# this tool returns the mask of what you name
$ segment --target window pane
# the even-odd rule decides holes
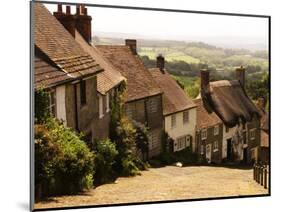
[[[81,105],[87,104],[86,103],[86,83],[83,79],[80,83],[80,99]]]

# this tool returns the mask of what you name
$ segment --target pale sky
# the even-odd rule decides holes
[[[188,13],[164,12],[154,11],[132,10],[118,9],[108,8],[88,7],[88,14],[92,16],[92,25],[93,35],[99,35],[99,32],[122,33],[128,33],[140,38],[150,38],[172,40],[201,41],[213,44],[230,46],[231,48],[243,46],[259,45],[267,49],[268,41],[268,19],[264,18],[233,16],[212,15]],[[46,5],[50,11],[56,11],[56,5]],[[75,6],[72,6],[71,11],[75,14]],[[65,12],[65,5],[63,9]]]

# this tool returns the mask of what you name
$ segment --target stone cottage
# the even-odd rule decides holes
[[[149,69],[154,79],[163,92],[163,96],[162,101],[163,107],[164,125],[165,131],[172,140],[173,151],[179,151],[189,147],[195,152],[195,137],[196,115],[196,104],[187,96],[185,92],[165,69],[165,60],[163,56],[159,55],[157,58],[156,68]]]
[[[95,123],[98,118],[98,105],[97,82],[97,77],[103,70],[99,64],[85,51],[81,47],[75,40],[69,31],[65,29],[57,19],[40,3],[35,3],[33,6],[35,20],[34,21],[34,36],[35,50],[34,77],[35,92],[40,89],[44,89],[49,92],[50,100],[49,110],[56,118],[63,121],[65,125],[85,134],[90,140],[95,133]],[[71,10],[67,7],[67,13]]]
[[[254,104],[247,95],[244,88],[245,84],[245,70],[243,67],[236,69],[237,80],[230,81],[224,80],[209,82],[209,70],[201,70],[201,97],[206,110],[209,112],[214,112],[222,121],[224,125],[223,130],[222,158],[227,160],[239,162],[243,161],[248,163],[257,159],[257,153],[260,142],[260,115],[258,110]]]
[[[148,127],[149,146],[148,147],[148,155],[144,156],[146,158],[150,158],[159,155],[161,151],[161,137],[163,129],[162,91],[157,85],[148,69],[144,65],[137,53],[137,45],[136,40],[128,39],[125,42],[126,46],[118,45],[97,45],[97,48],[102,54],[113,66],[119,72],[127,79],[127,87],[125,95],[125,114],[131,119]]]
[[[196,124],[197,122],[196,129],[196,151],[198,154],[200,159],[209,163],[222,163],[223,143],[223,124],[219,117],[214,112],[210,113],[206,110],[201,98],[199,98],[194,100],[197,106],[197,119]]]
[[[87,8],[79,4],[76,8],[76,13],[74,14],[71,13],[71,7],[67,6],[68,10],[65,14],[62,10],[62,5],[58,4],[58,11],[53,14],[72,35],[76,42],[80,45],[82,49],[90,55],[100,66],[104,70],[97,77],[98,104],[98,119],[95,120],[94,127],[95,131],[92,137],[95,139],[104,139],[109,137],[110,122],[111,100],[115,97],[115,93],[118,92],[119,87],[121,83],[125,81],[125,79],[101,54],[96,47],[91,44],[92,35],[91,26],[91,22],[92,18],[87,13]]]

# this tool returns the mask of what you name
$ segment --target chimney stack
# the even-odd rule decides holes
[[[79,32],[88,43],[90,43],[92,40],[92,30],[91,25],[92,17],[87,15],[87,9],[84,5],[80,5],[79,8],[77,6],[76,11],[76,27]]]
[[[125,45],[129,47],[130,47],[131,50],[134,55],[137,55],[137,47],[136,40],[134,39],[126,39],[125,41]]]
[[[245,76],[245,69],[242,65],[241,67],[236,69],[236,75],[237,81],[238,79],[243,88],[245,87],[245,79],[246,81]]]
[[[74,38],[75,36],[75,19],[74,15],[71,14],[71,8],[70,6],[66,6],[66,13],[64,13],[62,8],[62,4],[58,4],[57,10],[58,11],[53,13],[53,14],[57,19],[69,32]]]
[[[204,91],[204,92],[208,92],[210,91],[209,80],[209,70],[205,69],[201,69],[203,70],[200,70],[201,80],[201,92]]]
[[[264,97],[260,97],[259,99],[258,97],[257,106],[258,108],[262,110],[265,110],[266,104],[266,98]]]
[[[162,73],[164,73],[165,63],[165,58],[160,54],[159,54],[156,59],[156,67],[159,68]]]

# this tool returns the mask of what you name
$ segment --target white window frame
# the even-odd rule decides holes
[[[110,110],[110,95],[108,91],[106,94],[106,112],[108,113]]]
[[[56,105],[56,91],[55,89],[51,89],[49,92],[49,107],[48,107],[50,115],[56,117],[57,110]],[[53,102],[52,99],[54,100]],[[53,96],[53,98],[51,97]]]
[[[103,96],[102,95],[98,95],[99,109],[99,117],[100,119],[103,118],[104,115],[103,110]]]
[[[189,111],[187,110],[185,111],[183,111],[183,124],[187,124],[189,121]],[[187,114],[186,116],[184,115]],[[186,117],[187,117],[187,118],[186,119]]]
[[[214,135],[218,135],[219,133],[219,125],[215,125],[217,126],[214,126]]]
[[[201,140],[206,140],[207,138],[207,129],[205,128],[206,129],[202,129],[201,132]]]
[[[157,99],[153,98],[150,98],[148,101],[147,107],[148,105],[148,111],[151,113],[156,113],[157,111]]]
[[[176,126],[176,114],[172,114],[171,117],[171,128],[175,128]]]
[[[219,146],[218,141],[214,141],[213,146],[213,152],[215,152],[219,151]]]
[[[250,136],[250,140],[255,140],[256,134],[256,128],[250,129],[250,133],[249,131]]]
[[[156,132],[151,132],[148,134],[149,144],[149,149],[151,150],[157,146],[157,136]]]

